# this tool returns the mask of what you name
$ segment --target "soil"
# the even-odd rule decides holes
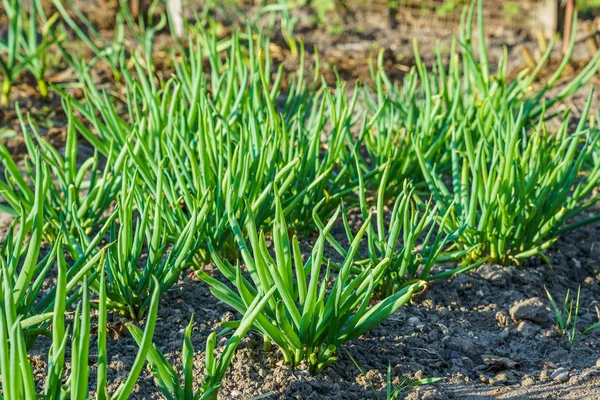
[[[600,319],[600,227],[598,223],[573,232],[562,238],[549,251],[551,267],[536,258],[520,268],[487,265],[464,275],[432,283],[424,293],[375,329],[338,350],[339,360],[321,375],[312,377],[303,367],[295,371],[284,365],[276,349],[265,353],[260,336],[250,333],[242,342],[225,377],[220,395],[224,399],[348,399],[385,398],[386,376],[389,364],[393,383],[426,378],[445,378],[434,384],[408,388],[402,394],[409,399],[600,399],[600,329],[584,336],[579,332]],[[413,63],[411,42],[416,33],[408,29],[391,30],[381,23],[385,19],[384,10],[375,7],[368,12],[355,14],[343,22],[342,34],[334,35],[313,23],[307,10],[299,9],[299,30],[309,51],[318,43],[328,83],[335,83],[335,69],[346,80],[369,79],[368,59],[380,48],[385,48],[386,68],[392,77],[399,80]],[[211,296],[207,286],[190,272],[162,297],[154,340],[156,344],[177,369],[181,368],[180,357],[184,330],[193,315],[194,321],[192,341],[195,346],[195,384],[200,385],[204,372],[204,346],[209,333],[220,330],[219,322],[237,317],[228,307]],[[23,109],[35,115],[37,122],[48,121],[41,129],[54,143],[61,143],[67,123],[59,99],[53,93],[48,101],[40,98],[25,74],[12,93],[12,100],[18,101]],[[137,352],[137,346],[124,327],[125,319],[109,316],[111,335],[108,342],[110,391],[125,379]],[[545,287],[559,303],[569,289],[573,296],[581,286],[581,301],[574,344],[556,328]],[[521,44],[535,50],[535,40],[523,32],[498,31],[489,36],[492,60],[502,53],[501,43],[507,43],[514,71],[522,67]],[[15,110],[9,107],[0,114],[0,125],[10,132],[3,140],[17,158],[23,155],[22,140],[14,133],[19,131]],[[135,389],[134,399],[163,399],[148,370],[144,369]],[[41,386],[45,372],[49,342],[41,337],[30,355]],[[432,59],[437,32],[419,32],[419,43],[426,63]],[[275,58],[293,70],[295,60],[290,60],[282,38],[275,36]],[[108,20],[113,8],[95,5],[84,11],[96,17],[96,23]],[[57,84],[72,82],[73,76],[69,69],[57,68],[48,72]],[[585,90],[566,104],[578,110],[585,101]],[[101,70],[96,76],[99,83],[111,88],[110,73]],[[575,55],[582,60],[589,54],[581,45]],[[0,232],[11,222],[0,214]],[[93,358],[90,378],[94,382],[95,370]],[[165,32],[160,44],[170,45]],[[448,46],[449,38],[447,34],[442,40],[442,46]],[[101,27],[109,34],[110,23]],[[302,247],[308,249],[311,243],[308,239]],[[91,345],[94,349],[96,337],[92,335]],[[574,72],[579,68],[576,62],[571,68]],[[360,372],[353,359],[365,373]]]

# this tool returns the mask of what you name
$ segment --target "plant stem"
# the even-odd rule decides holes
[[[48,99],[49,91],[48,93],[48,88],[46,82],[42,79],[38,79],[37,82],[38,88],[41,95],[44,99]]]
[[[8,78],[5,77],[2,84],[2,91],[0,95],[0,106],[4,106],[8,104],[9,99],[9,95],[12,87],[12,81]]]

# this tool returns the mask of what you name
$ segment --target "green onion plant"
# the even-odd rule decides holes
[[[49,273],[56,264],[65,265],[64,250],[74,262],[66,270],[68,305],[73,304],[81,295],[81,291],[78,287],[86,275],[89,275],[88,281],[96,279],[98,272],[98,264],[103,260],[105,249],[97,250],[104,235],[108,229],[108,225],[101,228],[95,237],[89,238],[87,243],[77,243],[72,239],[65,239],[64,232],[58,235],[55,242],[48,246],[43,245],[43,233],[47,226],[44,223],[46,195],[48,188],[47,180],[43,178],[47,173],[46,168],[38,168],[36,173],[39,184],[35,187],[33,207],[27,211],[21,206],[19,216],[14,219],[0,250],[0,279],[5,292],[12,300],[10,306],[15,318],[19,317],[22,332],[26,338],[25,344],[29,347],[34,343],[38,335],[50,335],[48,329],[55,297],[56,287],[45,291],[44,286]],[[39,162],[40,155],[38,151],[37,156]]]
[[[586,121],[591,105],[593,90],[574,133],[568,132],[571,120],[568,111],[564,113],[560,127],[555,134],[549,132],[542,120],[532,129],[527,129],[524,106],[516,117],[510,112],[495,114],[493,119],[487,120],[482,110],[477,113],[476,125],[457,121],[451,125],[452,168],[450,177],[440,172],[435,159],[428,158],[427,152],[418,146],[414,147],[423,174],[437,204],[443,213],[451,213],[444,223],[449,233],[466,225],[465,232],[454,241],[461,251],[477,246],[465,257],[466,263],[487,256],[492,263],[520,265],[523,260],[532,256],[539,256],[550,262],[544,253],[557,239],[560,234],[599,219],[598,214],[574,220],[600,200],[597,189],[600,184],[600,164],[592,165],[591,169],[584,168],[593,158],[599,137],[597,131],[586,129]]]
[[[147,196],[156,197],[156,183],[160,173],[168,211],[162,215],[170,239],[176,238],[190,219],[191,210],[202,208],[198,204],[206,200],[210,207],[201,223],[215,247],[225,254],[235,255],[236,247],[224,214],[226,199],[234,199],[238,219],[245,219],[247,201],[259,226],[267,225],[273,209],[273,186],[277,185],[290,225],[310,229],[312,208],[325,196],[330,200],[322,208],[333,209],[337,199],[353,191],[358,182],[345,179],[351,156],[350,148],[357,146],[350,129],[357,123],[358,91],[349,100],[342,82],[332,94],[324,82],[319,83],[318,73],[309,81],[303,68],[290,80],[286,92],[282,90],[283,67],[274,72],[267,39],[248,28],[246,35],[234,34],[225,57],[219,52],[215,34],[200,34],[190,42],[189,50],[175,61],[175,76],[166,82],[156,82],[151,66],[136,55],[132,55],[135,73],[122,70],[127,102],[127,117],[121,117],[119,101],[98,89],[88,75],[84,75],[87,101],[72,103],[92,128],[82,121],[74,121],[77,131],[106,158],[111,151],[128,154],[128,167],[138,171],[136,185]],[[201,241],[200,259],[208,259],[205,241]]]
[[[311,372],[318,373],[336,360],[335,351],[344,343],[363,334],[387,318],[410,300],[414,294],[421,291],[425,285],[424,280],[407,285],[392,295],[379,301],[375,301],[375,291],[389,268],[390,258],[385,258],[378,263],[367,266],[357,275],[352,273],[352,266],[356,260],[359,243],[370,225],[371,214],[355,236],[337,273],[332,274],[330,263],[324,256],[326,239],[339,214],[339,207],[327,224],[321,230],[309,258],[304,262],[297,237],[290,239],[282,205],[277,196],[272,236],[275,259],[269,252],[264,232],[258,232],[252,211],[248,213],[246,224],[249,242],[242,236],[242,230],[231,208],[227,208],[231,227],[235,234],[248,274],[238,265],[234,266],[212,251],[213,259],[222,275],[235,286],[235,290],[203,272],[198,270],[199,277],[210,285],[212,294],[243,314],[257,296],[261,297],[274,287],[278,288],[254,323],[254,328],[262,334],[267,344],[275,343],[282,353],[286,363],[296,368],[302,361],[307,361]]]
[[[554,312],[554,320],[561,334],[567,333],[570,344],[573,345],[576,339],[576,329],[579,310],[580,292],[581,287],[578,288],[574,309],[573,298],[570,299],[570,290],[567,290],[563,301],[562,308],[558,305],[546,287],[544,287],[549,301]]]
[[[48,19],[45,15],[40,0],[33,0],[29,7],[25,7],[21,0],[3,0],[3,6],[8,22],[6,39],[0,39],[0,73],[2,77],[2,86],[0,94],[0,105],[5,106],[9,101],[9,96],[14,82],[24,70],[30,70],[37,82],[39,91],[43,98],[48,98],[48,90],[45,78],[45,73],[47,65],[46,58],[49,47],[62,40],[62,36],[53,34],[53,26],[57,19],[58,15],[54,15]],[[43,23],[41,28],[39,22]]]
[[[368,257],[358,261],[352,268],[358,274],[363,266],[375,265],[385,259],[389,259],[389,265],[376,290],[384,296],[390,296],[404,287],[419,281],[431,281],[465,272],[482,264],[486,260],[479,260],[465,266],[432,272],[433,267],[437,264],[452,263],[460,259],[479,245],[476,244],[466,249],[449,251],[450,247],[462,234],[464,227],[457,227],[456,231],[444,234],[443,230],[448,214],[440,215],[438,206],[433,206],[430,200],[426,205],[420,202],[411,183],[405,181],[403,190],[396,199],[391,210],[387,210],[384,197],[388,181],[389,168],[386,168],[382,176],[375,207],[375,215],[367,231]],[[359,185],[360,208],[363,218],[368,218],[369,213],[364,182],[361,177]],[[327,239],[342,257],[346,257],[347,252],[337,239],[331,233]],[[355,239],[346,214],[342,212],[346,238],[350,243]],[[342,266],[331,262],[332,266],[338,269]],[[323,228],[323,223],[319,221],[319,226]],[[389,214],[389,220],[385,219]]]
[[[79,236],[78,231],[84,231],[89,234],[102,225],[109,217],[117,194],[120,188],[121,176],[117,171],[123,164],[126,152],[119,154],[115,151],[109,150],[106,159],[96,151],[94,155],[80,163],[79,157],[80,151],[75,128],[75,118],[68,99],[64,103],[68,121],[68,127],[64,153],[60,151],[41,136],[29,117],[27,124],[17,105],[17,109],[27,153],[24,168],[19,167],[4,144],[0,143],[0,161],[5,169],[5,180],[0,182],[0,190],[6,202],[0,206],[1,211],[17,216],[22,206],[26,212],[31,212],[34,205],[34,191],[39,187],[45,187],[44,238],[52,241],[61,231],[69,235]],[[40,176],[36,173],[42,170],[50,171]],[[106,167],[100,166],[103,160]]]
[[[441,47],[437,44],[432,65],[428,68],[421,58],[417,41],[414,40],[415,66],[406,74],[401,82],[395,82],[385,73],[382,51],[376,63],[371,62],[371,84],[364,83],[362,93],[362,98],[372,114],[378,116],[375,123],[364,135],[364,151],[360,161],[359,174],[371,170],[383,171],[384,165],[389,164],[390,172],[390,182],[385,196],[395,196],[402,188],[404,178],[412,179],[418,189],[422,189],[423,177],[413,150],[414,145],[420,147],[428,159],[435,159],[438,171],[450,172],[452,150],[450,146],[454,124],[460,121],[471,127],[483,120],[488,125],[499,115],[507,113],[522,114],[523,127],[531,127],[537,124],[540,118],[551,119],[558,114],[545,111],[567,98],[585,85],[597,72],[600,65],[599,51],[576,76],[550,96],[550,92],[557,84],[569,64],[574,51],[577,22],[575,15],[569,48],[562,61],[546,82],[539,82],[540,72],[548,66],[553,47],[551,42],[533,70],[525,69],[514,78],[509,77],[508,49],[500,59],[495,69],[490,64],[485,36],[482,0],[473,0],[470,6],[463,11],[459,36],[453,39],[448,55],[443,55]],[[473,25],[477,26],[477,37],[475,41],[473,31]],[[473,23],[477,9],[476,24]]]
[[[115,244],[108,248],[106,259],[108,307],[139,321],[149,306],[153,294],[152,286],[154,281],[158,282],[160,295],[176,283],[182,270],[189,265],[194,253],[190,249],[196,248],[195,243],[200,237],[202,227],[197,223],[206,211],[206,207],[194,213],[175,243],[171,245],[168,241],[161,213],[165,212],[165,202],[162,196],[162,184],[160,176],[157,186],[158,198],[145,200],[141,209],[135,209],[133,203],[135,193],[128,184],[136,178],[130,178],[125,170],[122,175],[123,183],[122,190],[117,202],[117,212],[118,222],[113,222],[110,232],[110,242]]]
[[[65,325],[65,315],[68,305],[68,293],[67,272],[65,264],[59,260],[56,291],[51,314],[52,322],[52,343],[49,351],[47,373],[42,391],[38,393],[36,377],[28,358],[23,327],[25,321],[16,314],[12,294],[5,280],[0,291],[2,299],[0,306],[0,337],[1,341],[0,364],[1,387],[3,399],[8,400],[33,399],[38,398],[49,399],[72,399],[85,400],[90,398],[90,356],[91,308],[87,279],[82,280],[82,298],[76,309],[73,318],[72,333]],[[97,324],[98,332],[96,399],[128,399],[141,372],[152,342],[158,307],[158,283],[155,287],[145,328],[140,341],[140,348],[126,380],[120,384],[112,395],[108,395],[107,374],[108,361],[106,347],[106,330],[107,326],[106,291],[103,281],[104,271],[100,276],[100,293]],[[71,336],[71,350],[67,360],[67,346],[69,335]],[[70,367],[66,368],[69,361]]]
[[[125,20],[121,12],[117,13],[115,23],[114,33],[111,41],[105,39],[92,23],[78,8],[74,6],[70,0],[53,0],[53,4],[59,12],[63,22],[66,23],[78,39],[86,45],[93,53],[93,58],[86,63],[86,68],[90,69],[100,60],[105,61],[109,66],[116,81],[120,81],[122,64],[124,60],[126,47],[125,44]],[[77,65],[81,62],[72,55],[72,50],[63,47],[61,49],[66,61],[78,70]],[[61,24],[60,29],[63,35],[67,36],[67,30],[65,26]],[[75,20],[71,15],[75,16]]]

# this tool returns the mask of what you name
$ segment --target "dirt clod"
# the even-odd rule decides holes
[[[531,321],[539,324],[544,323],[548,320],[548,312],[543,302],[537,297],[532,298],[515,302],[509,311],[511,317],[514,322],[525,321]]]

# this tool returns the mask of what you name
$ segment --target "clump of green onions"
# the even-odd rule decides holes
[[[532,129],[527,129],[524,107],[516,117],[509,111],[494,115],[489,121],[482,112],[477,113],[475,126],[464,121],[452,123],[452,170],[449,179],[438,170],[435,160],[430,159],[424,149],[414,146],[424,176],[433,196],[443,212],[449,212],[451,216],[444,221],[445,229],[450,232],[466,225],[463,235],[456,239],[456,244],[462,251],[477,245],[466,257],[467,262],[488,256],[490,262],[505,264],[513,263],[519,265],[526,258],[538,255],[549,261],[544,253],[557,239],[560,234],[599,219],[596,215],[576,221],[572,220],[587,210],[600,200],[597,190],[600,184],[600,164],[592,162],[599,137],[597,131],[586,129],[586,121],[591,105],[591,94],[582,116],[574,132],[569,134],[569,111],[564,113],[560,127],[555,134],[550,133],[542,121]]]
[[[88,280],[83,276],[81,289],[82,299],[75,312],[73,321],[70,358],[70,368],[67,368],[67,348],[69,329],[65,327],[65,312],[69,304],[67,270],[62,253],[57,251],[58,276],[51,315],[52,323],[51,337],[52,341],[48,356],[48,369],[42,393],[37,393],[35,376],[27,355],[23,330],[27,327],[27,321],[16,314],[12,288],[5,278],[0,290],[0,343],[0,375],[2,379],[0,383],[4,400],[34,399],[40,397],[47,399],[69,398],[83,400],[89,398],[90,382],[90,364],[91,302],[89,296]],[[99,277],[100,294],[98,312],[98,358],[96,388],[96,398],[122,400],[129,397],[141,372],[151,345],[158,311],[158,285],[156,281],[145,327],[140,344],[140,348],[127,378],[110,397],[108,393],[107,376],[108,361],[106,343],[107,318],[105,276],[103,271]]]
[[[376,200],[375,215],[367,231],[368,257],[357,262],[353,268],[357,274],[364,265],[377,265],[381,260],[389,259],[389,265],[376,290],[384,296],[390,296],[404,287],[419,281],[430,281],[455,275],[477,267],[485,260],[481,260],[465,266],[432,273],[433,265],[459,260],[478,246],[477,243],[466,249],[449,251],[450,247],[462,234],[464,226],[443,235],[443,228],[448,215],[440,215],[438,206],[433,206],[431,201],[423,205],[410,182],[405,181],[403,191],[396,199],[391,210],[387,211],[384,197],[388,182],[389,169],[386,167],[382,176]],[[367,219],[369,215],[365,186],[362,177],[359,184],[359,207],[363,217]],[[347,252],[337,239],[331,234],[326,238],[340,255],[345,257]],[[341,212],[347,240],[351,242],[355,239],[345,212]],[[318,225],[323,229],[323,223],[319,221]],[[341,265],[330,263],[339,269]],[[384,220],[389,214],[389,221]],[[318,214],[314,218],[318,220]]]
[[[286,362],[295,368],[304,360],[308,362],[311,372],[318,373],[336,361],[335,354],[340,345],[363,334],[387,318],[410,300],[414,293],[421,291],[425,285],[424,280],[407,285],[390,296],[375,302],[375,291],[389,268],[390,258],[385,258],[376,264],[366,265],[358,275],[352,272],[360,241],[370,225],[371,214],[353,239],[337,274],[331,274],[331,266],[324,256],[327,237],[337,219],[340,209],[337,210],[327,225],[321,228],[319,236],[307,261],[303,262],[298,240],[295,236],[290,240],[288,229],[281,203],[276,196],[276,208],[272,231],[275,259],[268,251],[265,234],[258,231],[251,211],[246,222],[249,243],[242,234],[242,230],[231,208],[227,209],[231,227],[235,235],[250,278],[246,278],[240,266],[234,266],[212,251],[213,259],[219,270],[235,287],[235,291],[202,271],[198,272],[199,277],[211,285],[211,293],[241,313],[245,313],[250,304],[273,288],[277,289],[254,324],[254,328],[262,334],[267,343],[275,343],[282,353]]]
[[[113,222],[110,232],[110,242],[114,244],[108,248],[105,260],[108,285],[107,291],[108,307],[137,320],[141,319],[149,306],[151,299],[153,282],[158,282],[159,294],[165,293],[177,280],[182,270],[189,265],[194,253],[190,250],[195,248],[195,242],[201,238],[199,233],[203,228],[197,224],[206,211],[206,206],[194,213],[173,245],[168,242],[164,228],[164,220],[160,217],[166,207],[162,195],[162,182],[159,175],[157,186],[158,197],[141,202],[142,207],[136,211],[133,205],[135,193],[128,184],[135,179],[124,170],[122,191],[117,200],[117,212],[118,222]]]
[[[5,168],[6,181],[0,181],[0,190],[8,205],[0,205],[0,210],[16,216],[22,206],[26,212],[32,212],[34,200],[34,190],[41,186],[45,188],[45,203],[43,221],[45,226],[44,237],[52,242],[61,231],[69,235],[78,235],[78,231],[89,233],[107,220],[120,187],[121,177],[117,171],[121,168],[126,152],[119,154],[109,149],[106,161],[107,167],[101,170],[99,153],[78,164],[79,147],[73,113],[68,99],[63,103],[69,120],[64,154],[42,137],[30,119],[26,123],[17,105],[17,113],[20,119],[23,137],[27,151],[24,170],[19,167],[4,144],[0,143],[0,160]],[[42,176],[36,175],[39,170],[48,171]]]
[[[350,130],[356,122],[358,91],[348,100],[343,83],[332,93],[324,83],[318,85],[318,74],[310,82],[302,68],[291,80],[285,93],[282,88],[283,68],[279,67],[273,78],[268,40],[249,28],[246,35],[234,34],[225,56],[220,52],[214,35],[199,35],[190,41],[190,48],[182,55],[183,61],[175,60],[175,76],[164,83],[155,81],[150,63],[133,54],[132,59],[136,73],[122,70],[127,102],[127,118],[120,116],[114,99],[97,89],[88,74],[83,76],[87,89],[87,103],[72,103],[95,130],[80,121],[74,121],[77,130],[106,158],[111,151],[128,154],[127,166],[138,171],[136,186],[147,196],[156,197],[155,188],[160,173],[168,211],[162,215],[169,238],[176,238],[190,219],[190,212],[206,199],[209,208],[201,224],[215,247],[225,254],[233,255],[236,249],[224,212],[226,199],[233,199],[238,218],[245,219],[245,200],[250,205],[258,225],[268,225],[273,207],[273,185],[277,185],[290,225],[310,228],[312,208],[325,196],[340,197],[351,192],[356,184],[348,181],[345,173],[351,157],[350,146],[356,146]],[[207,250],[201,240],[200,259],[208,259]],[[206,72],[204,64],[207,58],[209,67]],[[333,209],[333,199],[326,205]]]
[[[26,344],[31,346],[39,334],[48,334],[48,329],[55,289],[44,294],[42,289],[49,272],[55,264],[55,259],[63,256],[63,249],[67,250],[72,259],[75,260],[67,272],[67,289],[69,293],[68,305],[74,303],[82,293],[75,287],[81,283],[84,276],[91,271],[92,279],[95,278],[97,264],[102,257],[103,251],[97,251],[97,247],[107,228],[100,229],[97,235],[85,243],[74,246],[74,240],[67,240],[63,243],[64,234],[59,235],[56,242],[52,243],[47,253],[40,260],[40,254],[42,254],[46,195],[48,184],[38,184],[35,189],[32,207],[28,210],[22,205],[18,216],[13,222],[0,250],[0,279],[6,293],[10,293],[11,303],[11,312],[21,320],[22,333],[27,337]],[[36,170],[36,178],[38,182],[46,181],[47,169],[42,166]],[[38,151],[36,157],[38,164],[41,157]]]
[[[50,46],[62,40],[62,35],[53,35],[53,26],[58,17],[58,13],[48,19],[44,13],[41,0],[33,0],[29,8],[25,7],[21,0],[3,0],[3,5],[8,22],[6,39],[0,39],[0,73],[2,77],[2,85],[0,93],[0,106],[4,106],[8,103],[11,90],[15,81],[24,70],[29,70],[37,81],[39,92],[44,98],[48,97],[48,90],[45,78],[47,52]],[[43,24],[39,32],[38,25],[38,16]]]
[[[597,72],[600,66],[600,50],[576,76],[549,98],[548,93],[554,88],[566,69],[573,53],[578,19],[574,17],[572,38],[567,51],[559,66],[543,84],[537,81],[542,70],[547,67],[553,47],[551,42],[533,70],[525,69],[512,80],[508,75],[508,50],[501,56],[495,69],[490,64],[486,42],[481,0],[473,0],[470,6],[463,11],[460,34],[453,39],[448,56],[443,55],[439,44],[435,49],[435,59],[429,69],[421,58],[416,38],[414,42],[415,66],[405,75],[402,82],[394,82],[384,73],[383,52],[377,60],[377,68],[371,63],[372,84],[363,85],[362,96],[366,105],[378,119],[364,135],[364,151],[360,160],[360,173],[372,170],[382,171],[386,164],[390,170],[390,182],[385,196],[395,196],[401,189],[404,178],[412,179],[418,188],[422,188],[423,178],[412,147],[418,145],[429,159],[435,159],[439,171],[451,169],[452,149],[450,145],[453,127],[457,121],[464,121],[468,125],[477,124],[480,118],[491,124],[497,114],[522,112],[523,126],[530,127],[536,125],[540,118],[549,119],[557,115],[543,111],[566,99],[586,84]],[[473,27],[476,7],[477,40],[473,40]]]

